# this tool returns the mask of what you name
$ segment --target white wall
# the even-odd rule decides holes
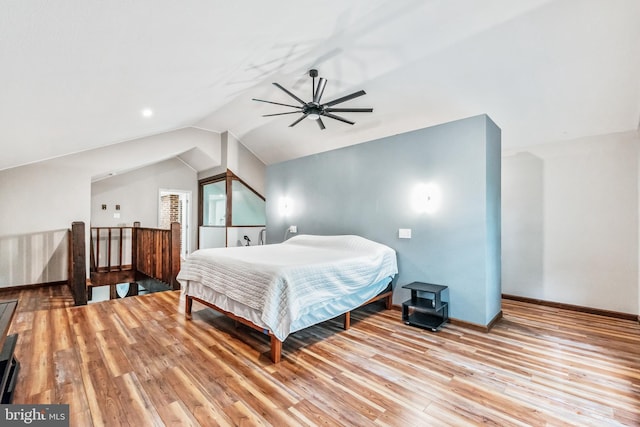
[[[90,197],[90,171],[84,164],[71,162],[67,159],[59,159],[53,161],[43,162],[12,169],[0,171],[0,200],[2,204],[0,211],[0,236],[26,234],[68,228],[73,220],[88,220]]]
[[[0,172],[0,200],[2,204],[0,211],[0,260],[0,287],[17,286],[60,281],[67,279],[67,235],[63,230],[69,229],[74,220],[88,220],[90,197],[90,178],[88,170],[82,165],[62,160],[44,162],[7,170]]]
[[[181,190],[190,191],[192,195],[191,224],[190,239],[191,245],[189,252],[195,250],[196,243],[197,221],[197,196],[198,192],[197,173],[178,159],[174,158],[96,182],[92,186],[91,209],[91,225],[105,227],[122,225],[132,226],[134,221],[140,221],[142,227],[158,227],[159,190],[169,188],[173,190]],[[120,205],[120,211],[115,210],[115,204]],[[119,213],[121,218],[114,218],[114,213]],[[106,210],[101,209],[102,204],[108,205]]]
[[[198,176],[199,180],[222,174],[226,173],[228,166],[228,152],[227,148],[228,144],[228,132],[223,132],[220,136],[221,144],[220,142],[221,147],[220,152],[221,152],[221,156],[219,164],[217,166],[207,169],[199,171]]]
[[[265,178],[266,168],[265,164],[261,161],[250,151],[235,138],[236,137],[228,132],[227,149],[227,167],[256,191],[262,195],[265,195]]]
[[[4,236],[0,241],[0,288],[14,285],[26,285],[42,283],[55,282],[66,279],[68,264],[68,229],[55,230],[10,236]]]
[[[544,230],[543,223],[543,160],[528,152],[520,152],[515,154],[504,157],[502,167],[503,179],[502,186],[503,190],[502,197],[502,269],[503,293],[524,296],[544,300],[543,261],[544,250],[543,245]]]
[[[227,247],[246,246],[246,242],[243,237],[246,236],[250,239],[250,246],[256,246],[260,244],[260,233],[263,228],[257,227],[227,227]]]
[[[506,152],[503,158],[503,293],[595,308],[635,314],[639,311],[638,251],[638,154],[640,139],[637,132],[626,132],[557,143],[533,146],[516,154]]]
[[[202,179],[225,173],[227,169],[231,170],[233,173],[244,181],[261,195],[265,195],[265,178],[266,168],[265,164],[250,151],[233,135],[228,132],[224,132],[221,136],[221,152],[222,158],[219,166],[203,171],[198,174],[198,178]]]
[[[50,263],[57,265],[61,263],[59,256],[66,257],[60,250],[43,255],[12,244],[2,244],[5,240],[12,241],[21,236],[70,228],[72,221],[83,221],[89,225],[91,218],[91,182],[97,178],[103,178],[112,172],[120,173],[169,159],[185,152],[200,151],[200,158],[207,167],[214,167],[220,163],[220,134],[192,128],[186,128],[156,135],[11,169],[0,171],[0,200],[2,204],[0,211],[0,257],[10,260],[0,264],[0,287],[32,284],[30,276],[18,277],[14,274],[9,274],[7,265],[17,265],[25,259],[33,259],[36,264],[33,268],[44,271]],[[50,274],[47,281],[66,280],[66,269],[53,278]]]
[[[226,246],[226,227],[198,227],[199,231],[199,249],[210,248],[220,248]]]

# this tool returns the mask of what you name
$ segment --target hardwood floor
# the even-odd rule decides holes
[[[412,426],[445,425],[640,425],[640,326],[635,322],[503,300],[504,319],[488,334],[449,324],[438,334],[404,325],[399,312],[376,304],[352,313],[352,329],[343,331],[340,318],[297,332],[284,342],[282,363],[273,366],[268,359],[269,338],[194,304],[193,321],[184,319],[178,293],[171,291],[71,308],[65,287],[0,292],[0,299],[21,299],[11,332],[20,334],[16,354],[22,365],[13,403],[70,403],[71,426],[216,425],[327,425],[331,426],[370,425]]]

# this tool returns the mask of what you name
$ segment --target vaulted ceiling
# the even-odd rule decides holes
[[[4,1],[0,6],[0,170],[11,167],[190,126],[221,132],[229,131],[268,164],[486,112],[503,129],[503,146],[509,148],[637,129],[640,116],[640,2],[633,0],[355,0],[351,1],[251,0],[227,1],[112,0],[54,1]],[[309,119],[289,128],[297,115],[261,117],[291,109],[250,100],[255,97],[289,104],[295,101],[270,83],[278,82],[305,100],[312,96],[308,69],[315,68],[328,80],[323,99],[330,100],[364,88],[368,94],[340,105],[344,107],[374,107],[374,113],[343,113],[355,126],[325,118],[326,131]],[[155,113],[147,118],[140,114],[147,107]]]

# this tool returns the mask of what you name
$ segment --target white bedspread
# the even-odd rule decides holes
[[[280,244],[257,246],[207,249],[195,251],[183,263],[177,278],[183,286],[183,291],[189,296],[189,282],[196,282],[208,287],[232,300],[239,302],[260,313],[261,325],[269,329],[278,339],[284,340],[291,331],[291,324],[316,306],[344,295],[351,295],[388,277],[393,277],[398,272],[395,251],[387,246],[356,236],[322,236],[298,235]]]

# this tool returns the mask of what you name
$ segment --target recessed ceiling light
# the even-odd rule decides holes
[[[151,117],[153,115],[153,111],[151,109],[147,108],[142,110],[142,115],[145,117]]]

